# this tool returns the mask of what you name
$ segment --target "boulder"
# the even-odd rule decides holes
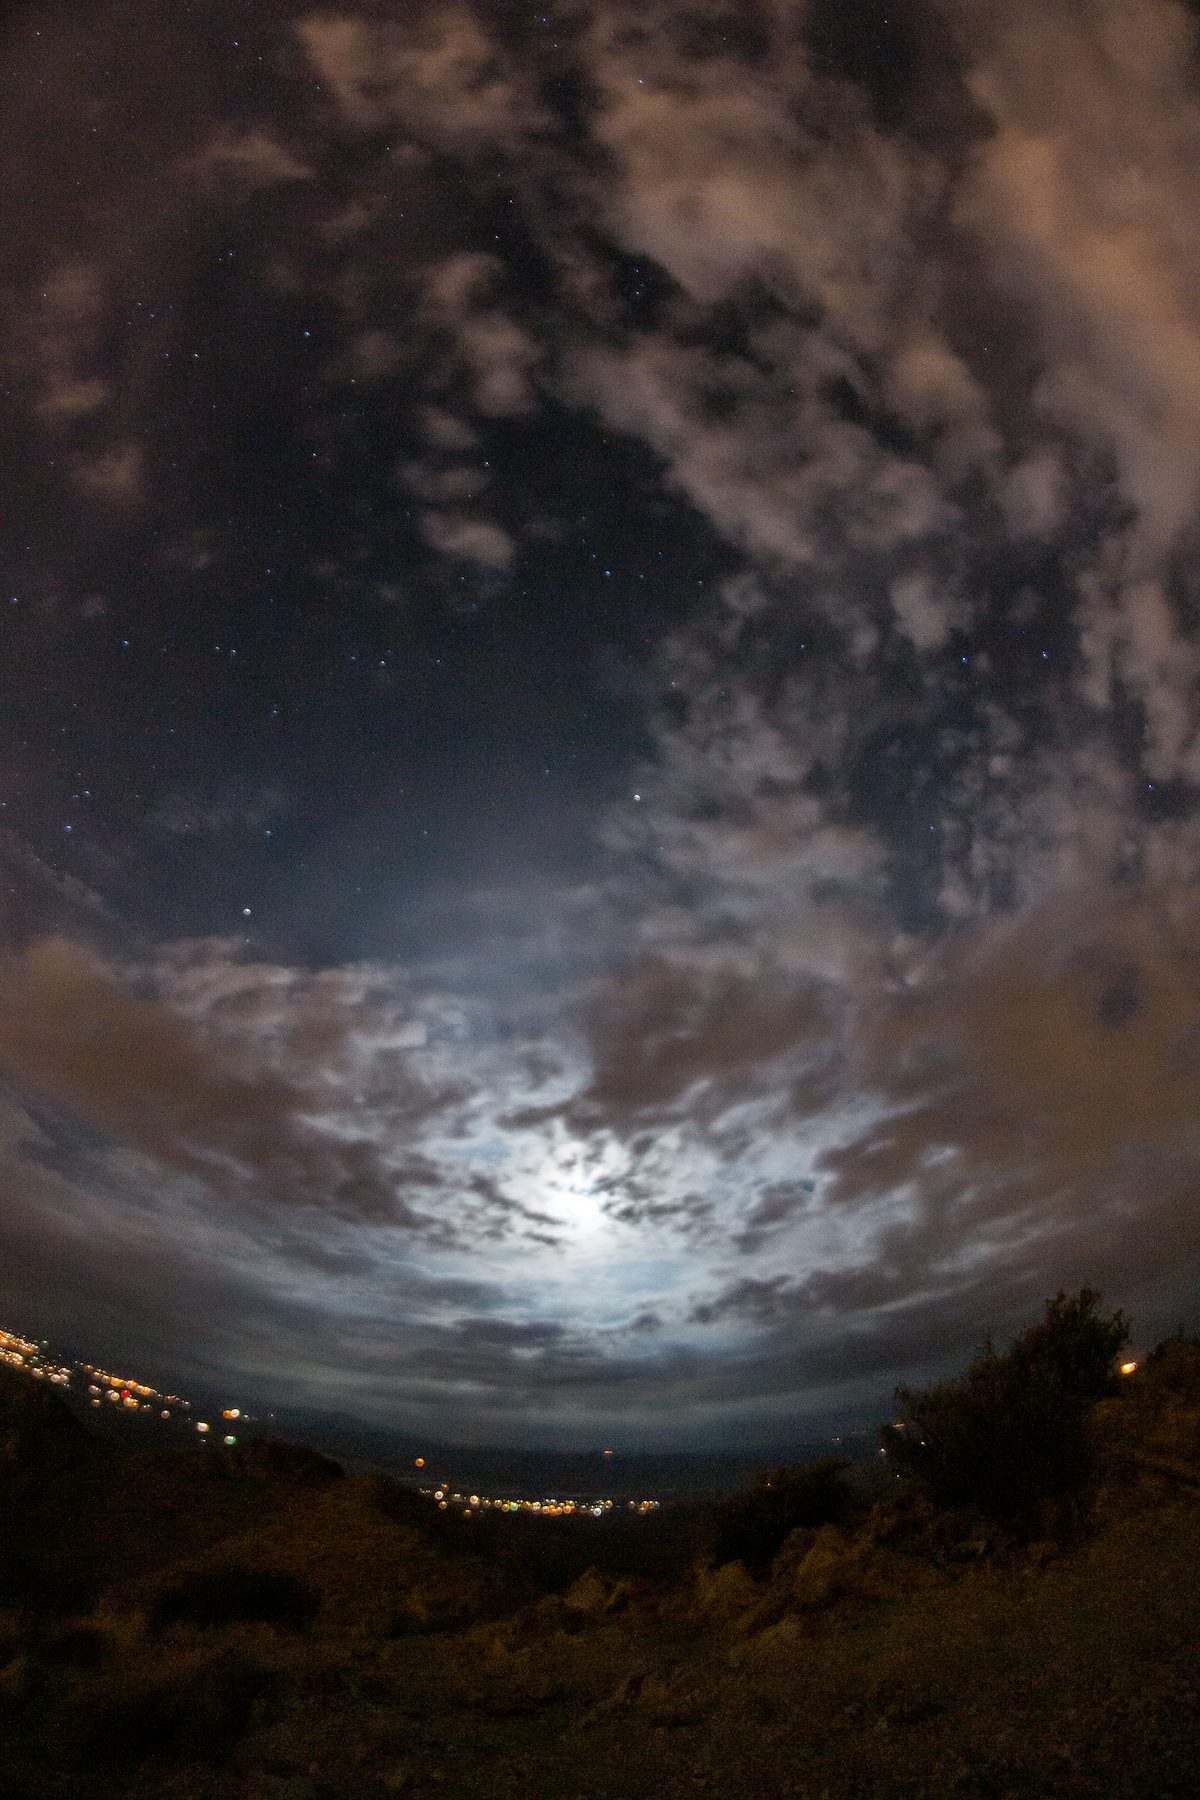
[[[707,1565],[701,1567],[696,1574],[696,1600],[702,1610],[717,1619],[732,1623],[757,1604],[760,1593],[744,1564],[740,1562],[730,1562],[714,1567]]]
[[[808,1550],[796,1568],[791,1583],[792,1603],[804,1608],[817,1608],[827,1605],[846,1592],[862,1592],[869,1547],[865,1542],[853,1540],[837,1526],[828,1525],[819,1528]]]

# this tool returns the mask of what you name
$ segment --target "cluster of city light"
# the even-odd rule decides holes
[[[90,1363],[66,1364],[55,1361],[46,1353],[46,1346],[0,1328],[0,1360],[24,1372],[62,1387],[85,1387],[91,1407],[102,1408],[107,1404],[128,1412],[155,1413],[164,1421],[191,1413],[193,1403],[177,1395],[164,1393],[149,1385],[129,1377],[119,1376]],[[249,1416],[238,1407],[225,1408],[221,1416],[227,1421],[248,1420]],[[211,1431],[208,1422],[195,1421],[195,1429],[202,1438]],[[227,1432],[221,1440],[227,1447],[237,1443],[236,1435]]]
[[[45,1353],[45,1346],[0,1329],[0,1360],[33,1376],[59,1386],[69,1386],[70,1368],[56,1362]]]
[[[544,1517],[576,1516],[602,1518],[618,1509],[618,1502],[611,1498],[598,1499],[569,1497],[548,1497],[537,1499],[496,1497],[474,1493],[468,1494],[444,1486],[436,1488],[421,1488],[419,1492],[435,1501],[441,1510],[456,1508],[468,1512],[490,1510],[511,1513],[529,1513]],[[625,1509],[643,1515],[657,1509],[660,1503],[653,1499],[630,1499],[625,1504]]]
[[[183,1411],[190,1409],[190,1403],[179,1396],[164,1394],[153,1388],[129,1378],[115,1375],[89,1364],[82,1364],[82,1369],[88,1377],[87,1389],[91,1405],[99,1407],[106,1401],[132,1411],[159,1411],[161,1418],[168,1419],[172,1416],[172,1408]]]

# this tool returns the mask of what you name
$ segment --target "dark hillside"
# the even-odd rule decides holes
[[[99,1453],[94,1437],[83,1428],[54,1388],[0,1364],[0,1468],[6,1482],[81,1465]]]

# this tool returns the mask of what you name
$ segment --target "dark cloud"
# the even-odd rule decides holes
[[[869,1213],[893,1195],[901,1204],[881,1213],[874,1254],[863,1268],[815,1272],[803,1286],[809,1300],[842,1308],[889,1306],[933,1280],[953,1284],[953,1272],[986,1265],[1001,1283],[1030,1268],[1094,1269],[1112,1281],[1152,1287],[1195,1253],[1191,1201],[1200,1142],[1193,1128],[1192,1072],[1178,1052],[1191,1035],[1199,997],[1190,976],[1190,934],[1162,912],[1114,901],[1106,915],[1065,910],[1001,929],[985,948],[953,947],[865,1033],[858,1081],[877,1101],[871,1126],[822,1154],[822,1201],[830,1209]]]
[[[636,1128],[664,1120],[686,1105],[693,1117],[720,1110],[732,1092],[742,1099],[748,1079],[759,1073],[764,1080],[780,1061],[823,1041],[829,1027],[816,983],[789,983],[772,970],[748,979],[727,967],[703,969],[656,959],[632,965],[604,984],[589,1012],[587,1025],[593,1077],[572,1108],[576,1118],[599,1117],[609,1126],[621,1121]]]
[[[410,1205],[375,1143],[320,1129],[318,1089],[254,1059],[228,1037],[205,1037],[162,1001],[123,989],[102,965],[62,939],[41,941],[0,967],[0,1062],[11,1077],[49,1096],[97,1130],[153,1159],[167,1170],[197,1179],[246,1206],[317,1208],[338,1217],[372,1220],[437,1235],[437,1222]],[[409,1118],[442,1109],[448,1100],[410,1077],[400,1111]]]
[[[792,1220],[797,1213],[811,1204],[816,1186],[815,1181],[807,1180],[796,1183],[776,1183],[766,1186],[745,1216],[741,1229],[732,1240],[739,1250],[752,1254],[762,1248],[772,1233]]]

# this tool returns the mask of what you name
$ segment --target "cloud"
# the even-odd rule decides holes
[[[947,639],[955,613],[954,601],[938,591],[937,580],[926,572],[912,572],[900,576],[891,584],[889,595],[900,627],[918,652],[928,652],[940,648]]]
[[[43,422],[64,429],[102,410],[112,396],[109,382],[88,365],[96,356],[105,302],[105,283],[97,262],[81,257],[58,265],[48,274],[26,322],[25,334],[31,341],[41,384],[35,408]]]
[[[368,327],[356,335],[349,344],[347,356],[356,376],[368,381],[374,381],[393,375],[405,365],[405,350],[395,334],[381,327]]]
[[[1151,897],[1136,903],[1113,895],[1108,904],[1036,912],[967,941],[949,944],[861,1030],[854,1084],[871,1102],[872,1122],[820,1157],[822,1204],[834,1211],[885,1208],[872,1254],[860,1266],[812,1273],[804,1285],[807,1301],[840,1307],[883,1306],[993,1266],[1012,1276],[1044,1267],[1136,1287],[1162,1280],[1197,1247],[1191,1203],[1200,1152],[1195,1116],[1200,991],[1191,977],[1191,926]]]
[[[816,1187],[815,1179],[768,1184],[760,1193],[746,1214],[740,1230],[733,1240],[737,1248],[747,1255],[756,1252],[768,1242],[772,1234],[793,1221],[797,1213],[810,1206]]]
[[[420,515],[421,531],[427,542],[442,553],[492,569],[502,570],[510,567],[516,551],[515,543],[502,528],[489,521],[457,512],[447,512],[428,509]]]
[[[281,977],[255,991],[257,1017],[248,1014],[243,986],[239,1032],[229,1029],[232,995],[219,1005],[210,983],[208,995],[210,1030],[203,1031],[192,980],[190,1019],[161,999],[125,988],[103,964],[66,940],[51,938],[8,957],[0,971],[3,1023],[0,1027],[0,1063],[12,1078],[51,1099],[93,1129],[159,1163],[163,1169],[204,1184],[224,1202],[247,1209],[284,1208],[387,1223],[438,1237],[438,1222],[409,1203],[402,1145],[390,1157],[368,1132],[331,1117],[322,1100],[334,1079],[329,1061],[309,1061],[315,1045],[328,1056],[352,1055],[349,1024],[321,1008],[319,987],[296,1011],[285,1037],[281,1000],[274,1001],[276,1034],[269,1048],[261,1042],[271,1016],[268,994],[288,985]],[[413,1123],[445,1108],[451,1096],[430,1086],[400,1064],[392,1069],[395,1120]],[[186,972],[175,971],[176,986],[188,989]]]
[[[837,380],[819,345],[805,344],[806,333],[787,327],[748,345],[745,355],[699,350],[676,343],[663,334],[645,334],[625,350],[587,350],[575,370],[576,393],[591,399],[611,426],[645,439],[664,461],[669,478],[722,534],[756,556],[786,565],[813,568],[825,564],[831,537],[836,535],[841,555],[905,546],[935,536],[953,522],[954,514],[929,470],[916,459],[892,455],[863,426],[843,417],[827,390]]]
[[[511,66],[473,8],[448,6],[421,10],[403,23],[330,13],[309,14],[295,26],[305,51],[348,125],[367,132],[398,123],[429,144],[473,155],[518,142],[542,120],[527,78]]]
[[[430,445],[437,450],[461,453],[478,445],[478,436],[467,423],[435,406],[431,406],[425,409],[423,420],[424,433]]]
[[[76,458],[73,471],[77,484],[90,497],[111,506],[128,507],[137,504],[143,497],[144,454],[140,445],[128,441]]]
[[[221,126],[185,165],[190,172],[203,179],[215,177],[240,182],[253,189],[272,187],[279,184],[312,179],[315,171],[292,154],[273,132],[267,129],[254,127],[241,130]]]
[[[588,1038],[593,1060],[593,1076],[572,1109],[576,1117],[598,1116],[610,1127],[623,1119],[643,1129],[657,1120],[683,1113],[696,1122],[734,1096],[743,1101],[751,1077],[772,1084],[780,1079],[779,1061],[824,1047],[829,1024],[816,983],[783,981],[780,970],[767,968],[748,978],[728,966],[707,970],[661,959],[633,964],[602,984],[588,1016]]]
[[[110,1168],[102,1156],[80,1162],[80,1131],[42,1108],[39,1118],[0,1095],[0,1296],[7,1318],[27,1317],[32,1294],[46,1333],[75,1344],[86,1320],[86,1352],[195,1396],[197,1384],[243,1404],[252,1397],[273,1408],[290,1401],[340,1406],[374,1388],[382,1416],[392,1413],[386,1395],[400,1345],[410,1331],[427,1344],[465,1310],[479,1319],[504,1299],[485,1279],[428,1274],[407,1261],[390,1265],[385,1284],[378,1283],[378,1258],[350,1225],[328,1219],[311,1235],[273,1230],[279,1222],[226,1217],[193,1203],[185,1188],[131,1157]],[[55,1155],[64,1137],[73,1147]]]
[[[614,170],[607,201],[614,230],[625,249],[654,257],[690,297],[706,306],[722,300],[751,278],[761,281],[792,311],[813,307],[861,346],[877,345],[892,334],[888,315],[907,252],[906,223],[922,180],[914,158],[906,158],[875,133],[853,90],[814,80],[790,21],[775,21],[769,69],[729,56],[698,56],[679,45],[687,25],[682,13],[658,7],[634,23],[631,13],[598,12],[591,63],[602,101],[592,129]]]
[[[67,423],[89,416],[104,407],[110,398],[110,389],[106,382],[96,376],[85,376],[77,379],[66,377],[49,380],[39,406],[41,416],[51,422]]]
[[[1080,581],[1079,637],[1081,656],[1079,691],[1097,710],[1110,711],[1125,690],[1141,704],[1144,722],[1143,761],[1148,775],[1164,780],[1178,777],[1200,782],[1200,740],[1196,704],[1200,674],[1200,656],[1194,642],[1181,631],[1177,611],[1162,579],[1128,580],[1124,551],[1112,545],[1108,565],[1082,574]]]
[[[459,464],[451,464],[442,468],[434,468],[410,462],[400,472],[405,485],[422,500],[431,503],[453,503],[474,499],[486,489],[491,479],[487,470]]]
[[[1012,467],[1001,489],[1000,499],[1008,529],[1015,538],[1052,538],[1066,523],[1067,497],[1067,479],[1061,455],[1057,450],[1046,448],[1032,452]]]
[[[27,914],[43,921],[56,917],[76,928],[83,917],[93,923],[108,916],[108,910],[100,893],[75,877],[51,868],[18,833],[0,827],[0,868],[8,879],[5,884],[10,905],[0,910],[0,918],[5,928],[0,935],[0,942],[8,949],[24,938],[26,932],[15,928],[16,917]]]
[[[957,201],[961,218],[985,235],[996,275],[1036,308],[1049,362],[1034,397],[1043,414],[1109,446],[1116,456],[1126,494],[1137,509],[1139,546],[1151,555],[1165,551],[1195,509],[1200,461],[1200,313],[1191,276],[1200,177],[1197,173],[1200,115],[1192,84],[1192,27],[1184,8],[1165,0],[1134,7],[1125,0],[1098,0],[1067,13],[1035,0],[992,14],[966,79],[992,125]]]
[[[1192,1202],[1200,1157],[1196,1120],[1200,991],[1192,976],[1194,933],[1186,911],[1148,895],[1137,900],[1113,891],[1106,900],[1039,909],[968,933],[914,956],[891,990],[843,1013],[840,1037],[844,1064],[822,1125],[833,1139],[817,1149],[804,1179],[764,1179],[770,1156],[761,1136],[731,1146],[731,1161],[715,1168],[707,1283],[694,1257],[687,1323],[713,1338],[705,1359],[722,1357],[730,1386],[763,1397],[786,1389],[789,1369],[808,1401],[852,1406],[855,1390],[975,1348],[988,1330],[1003,1333],[1057,1285],[1096,1280],[1128,1303],[1166,1292],[1199,1249]],[[792,1155],[799,1164],[814,1149],[802,1108]],[[751,1268],[723,1265],[718,1245],[724,1240]],[[676,1164],[689,1168],[685,1126],[672,1151]],[[691,1043],[699,1065],[707,1046],[699,1032]]]
[[[946,338],[937,314],[939,283],[918,249],[945,185],[942,172],[909,142],[879,135],[854,88],[813,75],[794,19],[763,20],[771,51],[761,59],[697,53],[683,13],[655,8],[656,24],[601,13],[591,43],[591,67],[601,97],[592,132],[609,165],[598,201],[623,252],[655,263],[676,289],[652,328],[579,348],[568,370],[571,393],[597,406],[608,423],[651,444],[672,481],[719,532],[755,557],[831,575],[852,560],[946,534],[960,518],[953,486],[1000,448],[984,389]],[[894,421],[926,439],[920,449],[900,450]]]
[[[533,407],[532,372],[542,354],[537,343],[500,308],[489,303],[486,297],[504,271],[500,260],[486,252],[458,252],[424,271],[424,304],[427,317],[438,332],[447,335],[458,372],[466,379],[471,405],[484,416],[499,417],[527,412]]]
[[[1111,536],[1084,576],[1080,612],[1084,694],[1103,706],[1118,682],[1145,708],[1147,767],[1154,776],[1198,776],[1200,754],[1192,724],[1198,669],[1164,576],[1195,518],[1200,491],[1200,309],[1193,277],[1200,189],[1200,108],[1194,90],[1194,26],[1185,9],[1169,0],[1095,0],[1068,13],[1033,0],[973,18],[975,51],[966,80],[990,124],[956,199],[957,216],[987,251],[993,281],[1016,297],[1037,323],[1042,368],[1030,399],[1039,417],[1085,447],[1096,470],[1109,463],[1133,522]],[[1044,522],[1056,512],[1053,469],[1042,457],[1006,496],[1010,512],[1024,493]]]

